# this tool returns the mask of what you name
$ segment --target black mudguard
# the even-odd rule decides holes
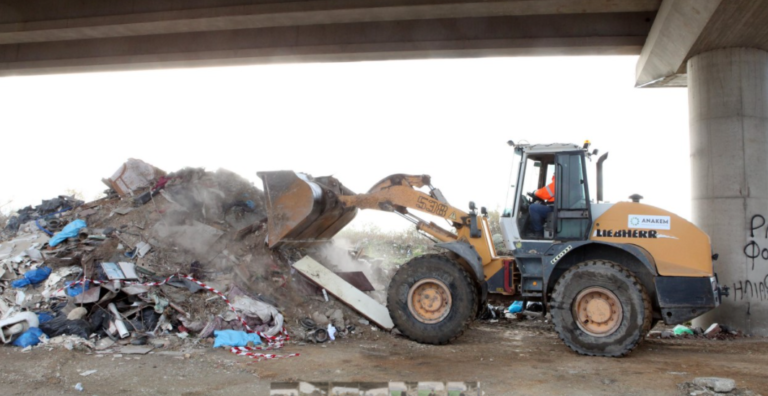
[[[480,285],[481,293],[479,300],[482,308],[485,306],[487,300],[488,290],[484,275],[482,262],[481,258],[473,246],[465,242],[448,242],[436,244],[435,246],[451,251],[466,261],[473,271],[473,274]]]

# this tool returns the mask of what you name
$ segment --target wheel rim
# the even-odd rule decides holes
[[[451,294],[446,284],[437,279],[431,278],[426,278],[419,281],[410,288],[407,301],[409,311],[415,318],[421,322],[430,324],[439,322],[445,318],[449,313],[452,305],[452,299]]]
[[[614,293],[607,289],[602,287],[590,287],[579,293],[574,302],[573,309],[573,316],[581,330],[590,335],[597,337],[605,337],[614,333],[618,328],[622,322],[623,314],[621,303]]]

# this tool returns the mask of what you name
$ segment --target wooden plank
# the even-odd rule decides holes
[[[391,319],[387,308],[356,288],[310,257],[306,256],[297,262],[293,264],[293,268],[319,286],[325,289],[331,294],[348,305],[367,318],[381,327],[387,330],[394,328],[394,324]]]

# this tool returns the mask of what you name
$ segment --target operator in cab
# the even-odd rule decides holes
[[[530,218],[530,224],[536,238],[543,238],[544,223],[548,215],[552,212],[554,208],[553,204],[555,200],[555,178],[553,174],[550,184],[546,185],[535,192],[534,195],[544,203],[535,202],[529,207]]]

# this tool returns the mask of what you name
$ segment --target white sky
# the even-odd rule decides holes
[[[128,157],[139,158],[170,172],[186,166],[229,169],[261,185],[255,171],[291,169],[320,176],[332,173],[355,192],[364,192],[383,177],[395,173],[429,174],[451,203],[463,209],[470,200],[490,208],[503,206],[513,153],[506,140],[539,143],[592,141],[594,148],[612,153],[605,165],[606,200],[614,202],[639,192],[647,202],[689,218],[690,194],[687,94],[685,89],[634,89],[634,57],[563,57],[505,58],[278,65],[0,78],[0,206],[11,200],[2,210],[17,209],[75,188],[91,200],[106,188],[100,180],[111,175]],[[352,226],[375,224],[387,230],[412,226],[392,214],[370,212],[359,215]]]

